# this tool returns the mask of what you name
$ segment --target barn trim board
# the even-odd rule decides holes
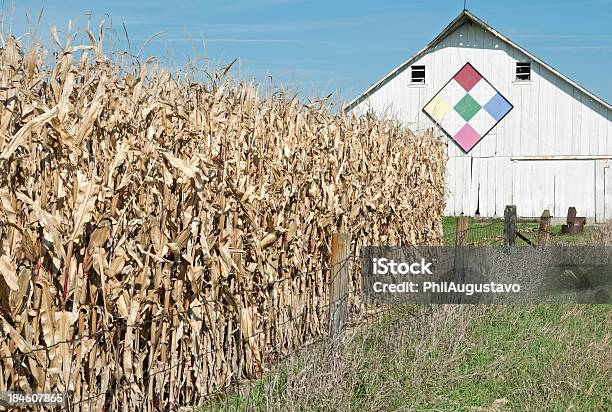
[[[414,129],[440,128],[425,107],[467,63],[515,107],[466,153],[457,142],[448,138],[446,180],[445,215],[473,215],[477,212],[484,217],[502,217],[506,204],[516,204],[519,216],[536,218],[546,207],[557,217],[564,215],[568,206],[577,206],[579,214],[600,222],[612,220],[612,106],[515,43],[469,12],[465,10],[425,47],[346,105],[345,111],[357,113],[371,111],[392,117]],[[411,66],[425,66],[425,81],[416,85],[411,79]],[[516,78],[517,63],[528,63],[531,71],[528,80]],[[445,100],[443,113],[448,113],[450,105]]]

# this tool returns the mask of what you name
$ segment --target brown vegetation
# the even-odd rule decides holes
[[[238,381],[259,377],[267,361],[325,333],[330,235],[337,230],[350,231],[355,253],[364,244],[439,243],[444,194],[443,174],[444,166],[443,143],[429,134],[416,136],[395,124],[369,116],[357,118],[302,104],[281,94],[258,98],[257,88],[214,75],[206,84],[182,74],[169,74],[150,60],[130,71],[116,66],[101,53],[100,39],[88,32],[92,46],[64,47],[52,67],[44,66],[43,52],[35,47],[23,53],[14,37],[7,37],[0,56],[0,302],[0,390],[55,391],[74,390],[75,410],[101,410],[104,404],[135,410],[145,406],[162,409],[195,402],[213,391]],[[359,286],[355,275],[352,290]]]

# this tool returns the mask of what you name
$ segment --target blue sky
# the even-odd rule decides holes
[[[57,1],[4,0],[4,31],[11,25],[14,34],[20,34],[28,29],[26,14],[34,18],[44,9],[38,30],[42,39],[48,39],[49,28],[53,24],[64,31],[70,18],[76,28],[85,26],[87,13],[96,24],[103,18],[112,23],[119,47],[127,48],[123,25],[127,28],[132,51],[136,52],[151,37],[160,32],[144,49],[143,56],[155,55],[181,65],[192,55],[204,57],[212,68],[239,59],[236,67],[239,77],[288,86],[301,91],[303,96],[325,95],[332,93],[340,99],[349,99],[360,93],[434,38],[463,9],[463,0],[363,1],[253,0],[157,1],[153,0]],[[608,102],[612,100],[612,0],[539,0],[516,0],[512,1],[468,0],[468,9],[500,31]]]

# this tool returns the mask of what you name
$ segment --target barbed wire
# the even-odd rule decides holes
[[[235,338],[232,346],[222,346],[213,344],[214,348],[203,352],[185,356],[185,347],[181,346],[182,359],[174,363],[175,355],[167,362],[155,362],[142,373],[130,374],[135,377],[122,383],[120,379],[111,379],[110,384],[99,392],[68,403],[68,408],[74,408],[87,403],[97,402],[100,398],[105,397],[104,406],[123,401],[117,395],[134,388],[134,384],[144,383],[149,380],[149,385],[153,384],[155,377],[186,366],[195,372],[196,381],[207,371],[206,360],[209,355],[222,352],[241,344],[246,344],[248,340],[268,334],[273,337],[274,332],[281,331],[281,327],[290,323],[304,322],[306,317],[326,309],[330,312],[327,321],[341,308],[341,303],[353,296],[349,291],[338,299],[323,305],[309,306],[304,304],[296,315],[292,311],[286,312],[288,318],[272,325],[272,328],[265,328],[245,336],[241,328],[236,329],[241,336]],[[46,351],[61,344],[70,344],[72,348],[72,360],[75,360],[75,352],[79,342],[88,338],[101,339],[107,333],[118,334],[131,328],[139,330],[157,321],[174,320],[178,317],[195,314],[204,321],[205,315],[194,312],[214,304],[227,306],[227,301],[223,299],[206,299],[195,305],[189,306],[185,311],[174,308],[170,311],[163,309],[161,313],[154,315],[150,319],[140,322],[108,326],[102,330],[21,353],[17,355],[22,358],[37,351]],[[154,402],[164,403],[166,408],[178,406],[181,400],[209,400],[241,385],[250,383],[248,379],[229,373],[229,383],[200,395],[197,385],[193,385],[189,393],[176,393],[176,403],[168,404],[170,398],[168,395],[181,380],[162,381],[162,393],[155,393],[160,396],[151,397],[146,388],[138,393],[138,398],[130,400],[137,403]],[[285,340],[290,343],[288,352],[283,348],[261,349],[262,363],[274,358],[274,353],[281,352],[285,357],[296,351],[302,350],[305,346],[330,337],[328,333],[313,334],[312,332],[298,331],[303,336],[314,338],[309,342],[303,341],[296,344],[290,339]],[[324,286],[330,286],[342,270],[356,259],[357,255],[351,254],[340,262],[329,265],[331,275],[323,282],[319,282]],[[316,275],[318,272],[303,272],[299,275],[280,278],[264,284],[258,289],[254,288],[240,290],[240,294],[247,292],[257,292],[282,282],[299,280],[306,276]],[[359,320],[363,323],[388,312],[388,308]],[[416,322],[434,311],[430,310],[412,318],[410,322]],[[176,331],[187,320],[181,319],[179,324],[170,326],[169,331]],[[73,362],[71,362],[66,391],[71,387],[72,370]],[[99,305],[81,305],[78,309],[99,307]],[[120,353],[114,358],[115,363],[120,362]],[[13,359],[15,356],[7,356],[2,359]],[[252,363],[253,367],[257,369],[257,363]],[[203,335],[206,328],[201,328]],[[48,372],[45,368],[45,379]],[[85,394],[80,392],[79,397]]]
[[[195,363],[192,358],[186,358],[181,361],[156,371],[152,373],[145,374],[140,378],[124,383],[118,388],[112,388],[112,392],[115,393],[120,392],[132,387],[133,384],[150,379],[155,376],[164,373],[188,363],[191,364]],[[108,389],[107,391],[85,398],[70,404],[71,408],[109,394]],[[333,315],[339,308],[339,303],[345,300],[349,297],[348,292],[339,299],[324,306],[322,309],[329,308],[335,306],[334,310],[329,316]],[[309,314],[307,311],[303,311],[303,313],[293,318],[276,325],[281,326],[295,321]],[[200,360],[200,362],[204,360],[204,357],[212,353],[216,353],[219,351],[217,350],[201,353],[195,358]],[[267,331],[261,331],[241,338],[247,340],[265,333]],[[237,385],[234,383],[221,388],[221,390],[226,390]],[[219,393],[218,390],[209,393],[205,396],[208,397],[213,396]],[[325,337],[324,333],[321,337]],[[108,401],[105,405],[109,403]]]
[[[326,322],[330,321],[338,310],[342,307],[341,303],[357,293],[349,291],[339,298],[324,305],[309,306],[304,304],[297,315],[291,311],[284,313],[289,316],[284,320],[273,324],[271,328],[265,328],[245,336],[241,328],[236,329],[240,334],[231,346],[217,345],[210,349],[192,356],[185,356],[177,362],[173,363],[171,358],[169,362],[154,362],[155,365],[148,367],[144,374],[123,383],[116,379],[101,392],[69,403],[69,409],[88,403],[96,402],[100,398],[105,397],[104,406],[123,401],[116,395],[133,388],[133,385],[148,381],[151,385],[156,376],[168,373],[174,369],[187,366],[192,370],[201,365],[196,374],[196,381],[206,370],[205,363],[209,355],[226,351],[230,347],[246,343],[250,340],[267,334],[273,336],[289,323],[304,323],[306,318],[322,311],[327,311]],[[98,345],[107,333],[118,335],[131,328],[139,330],[157,321],[163,322],[165,320],[174,321],[176,318],[196,314],[199,318],[206,319],[202,313],[197,314],[197,310],[216,304],[227,306],[227,301],[220,299],[206,299],[195,305],[189,306],[186,310],[166,309],[145,321],[108,326],[99,331],[58,342],[46,346],[10,356],[4,359],[22,358],[38,351],[46,351],[49,358],[49,349],[62,344],[71,344],[72,360],[76,359],[76,350],[80,341],[89,338],[96,338]],[[330,337],[325,327],[318,333],[299,330],[301,337],[299,344],[286,339],[290,343],[288,351],[281,347],[262,350],[260,363],[284,359],[295,351],[302,350],[305,346]],[[230,375],[229,383],[204,394],[198,395],[198,388],[194,385],[191,392],[186,394],[178,393],[176,400],[209,400],[231,389],[249,382],[248,378],[234,380]],[[331,286],[342,270],[356,259],[356,254],[351,254],[342,261],[329,265],[331,275],[321,284]],[[159,398],[152,398],[145,389],[137,396],[141,397],[135,402],[168,402],[168,392],[173,390],[174,381],[170,382],[164,381],[163,386],[165,388]],[[318,272],[304,272],[298,276],[292,276],[275,280],[269,285],[287,281],[294,281],[306,276],[310,276]],[[71,362],[66,391],[66,396],[71,386],[73,361]],[[367,323],[372,318],[386,312],[385,310],[359,320]],[[180,323],[172,325],[169,330],[176,331],[186,320],[181,318]],[[98,309],[99,305],[80,305],[79,310],[88,307]],[[166,407],[178,407],[178,402],[172,404]],[[241,290],[241,293],[256,291],[252,290]],[[48,372],[44,364],[45,380]],[[206,328],[201,328],[201,333],[204,334]],[[119,354],[114,362],[119,362]],[[283,357],[277,357],[281,352]],[[79,391],[79,397],[83,395]]]
[[[179,310],[175,308],[170,311],[163,309],[161,313],[154,315],[149,319],[145,321],[108,326],[98,331],[64,340],[23,352],[0,357],[3,360],[11,359],[14,363],[18,363],[34,353],[45,351],[46,359],[50,359],[50,351],[55,347],[68,344],[72,349],[72,360],[76,359],[75,352],[80,342],[86,339],[95,339],[97,345],[101,343],[106,334],[119,335],[123,332],[132,329],[140,330],[156,322],[174,321],[177,316],[193,315],[200,309],[216,304],[228,306],[227,300],[219,299],[206,299],[195,305],[191,305],[185,310]],[[286,324],[298,322],[305,317],[327,310],[334,304],[333,313],[339,308],[338,303],[348,298],[348,293],[342,298],[324,305],[308,306],[302,306],[301,313],[296,315],[290,311],[285,313],[287,319],[273,324],[271,328],[267,328],[246,336],[242,335],[234,345],[244,343],[265,334],[276,335]],[[330,278],[321,284],[329,287],[335,281],[335,277],[348,265],[353,262],[355,256],[350,255],[339,262],[329,265],[332,274]],[[189,357],[176,365],[172,365],[152,373],[150,377],[144,376],[139,379],[146,379],[173,369],[187,363],[196,363],[197,359]],[[317,272],[304,272],[299,275],[282,278],[269,283],[263,287],[282,282],[293,281],[317,274]],[[228,348],[217,345],[212,349],[199,354],[200,363],[207,356],[220,352]],[[38,364],[44,368],[45,382],[48,378],[48,361],[43,361],[35,357]],[[71,385],[73,361],[71,364],[65,393],[66,399]],[[108,391],[78,402],[78,404],[103,396],[108,395]],[[170,332],[177,330],[186,320],[182,319],[179,325],[174,324],[169,328]],[[95,308],[99,305],[80,305],[78,310]],[[249,290],[244,289],[240,292],[256,292],[260,290],[254,288]],[[127,388],[136,382],[129,382],[123,386]],[[273,354],[276,350],[271,350],[266,356]],[[283,312],[282,307],[278,312]]]
[[[193,364],[193,358],[185,358],[185,359],[173,365],[161,369],[152,373],[146,374],[141,378],[122,384],[120,388],[108,388],[115,392],[127,389],[134,384],[151,378],[155,376],[169,371],[180,366],[188,363]],[[340,307],[338,304],[347,299],[351,295],[348,293],[337,300],[322,306],[318,306],[317,309],[328,309],[334,306],[333,312],[329,314],[331,318]],[[298,316],[292,316],[288,319],[275,325],[277,328],[301,319],[312,313],[312,311],[304,310]],[[70,404],[73,407],[92,400],[109,394],[108,390],[102,393],[94,395]],[[200,363],[207,356],[214,353],[218,353],[222,348],[218,348],[200,353],[196,359],[200,359]],[[264,334],[268,331],[263,330],[240,338],[245,341]],[[74,347],[73,346],[72,359],[75,359]],[[211,397],[215,393],[211,393],[206,395]],[[68,382],[66,394],[70,386]],[[234,384],[230,384],[227,388],[234,386]],[[323,334],[319,337],[324,337],[327,335]]]
[[[14,359],[21,359],[28,355],[38,352],[47,351],[60,345],[76,343],[86,339],[91,339],[111,333],[116,334],[126,331],[131,328],[134,329],[140,329],[159,320],[173,320],[174,316],[192,315],[195,310],[202,309],[211,303],[227,306],[227,302],[217,299],[205,299],[197,305],[189,306],[189,310],[179,311],[174,311],[171,313],[163,313],[167,309],[162,309],[162,313],[153,316],[148,320],[132,324],[118,325],[114,324],[101,330],[85,335],[60,341],[24,352],[17,354],[6,355],[0,356],[0,360]],[[350,255],[336,264],[341,266],[332,277],[328,281],[323,283],[323,286],[328,286],[334,282],[335,278],[344,267],[350,263],[354,256]],[[302,272],[300,276],[291,277],[279,279],[274,283],[278,283],[291,280],[292,281],[304,277],[315,275],[317,273],[309,272]],[[100,305],[81,305],[78,309],[89,308],[98,308]],[[240,292],[250,292],[253,290],[244,290]]]
[[[465,229],[457,229],[454,236],[445,236],[448,242],[452,240],[454,245],[462,244],[468,246],[488,245],[491,241],[500,241],[504,239],[503,226],[499,227],[501,222],[495,221],[486,224],[476,222],[471,224]],[[549,237],[559,237],[565,235],[560,231],[554,231],[550,229],[544,229],[539,226],[539,222],[534,221],[517,226],[517,230],[518,238],[526,243],[530,243],[522,239],[520,235],[525,236],[534,246],[538,241],[540,236],[545,235]],[[529,225],[534,227],[525,226]]]

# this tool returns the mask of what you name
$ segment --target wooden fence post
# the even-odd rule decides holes
[[[515,246],[516,228],[517,214],[515,205],[506,205],[504,213],[504,246]]]
[[[465,216],[457,217],[456,234],[456,245],[459,246],[464,245],[468,237],[469,218]]]
[[[335,336],[344,329],[348,318],[348,285],[350,264],[349,260],[350,252],[350,237],[348,233],[334,233],[332,238],[331,259],[331,278],[329,300],[329,332],[331,336]]]
[[[545,209],[542,214],[540,220],[538,238],[538,245],[545,245],[548,241],[550,237],[550,232],[551,218],[549,210]]]

